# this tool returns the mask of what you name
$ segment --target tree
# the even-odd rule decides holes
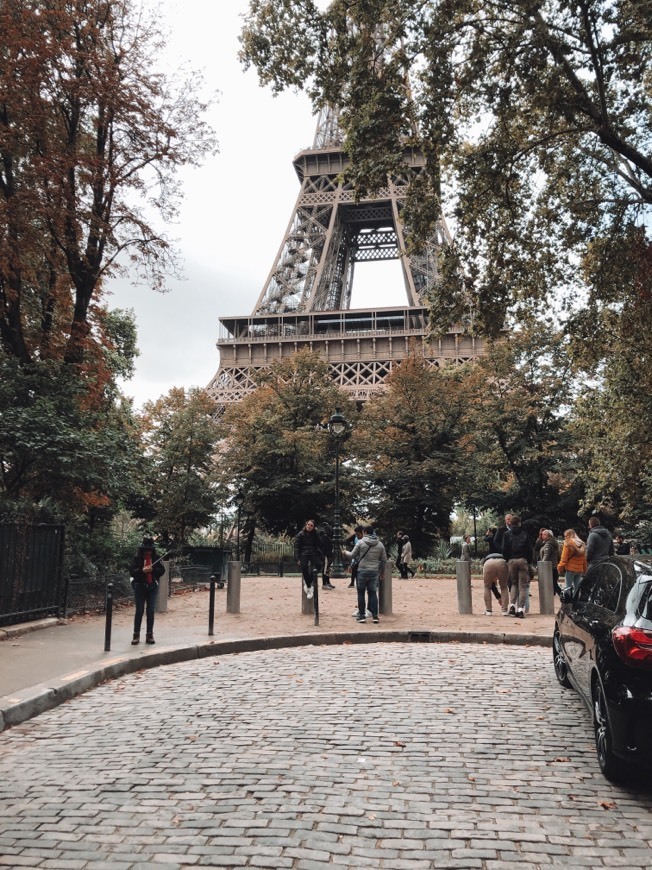
[[[202,389],[190,389],[187,394],[183,388],[173,388],[169,393],[156,401],[146,403],[141,418],[144,453],[148,461],[141,484],[140,514],[157,526],[165,540],[178,545],[185,545],[191,532],[210,523],[217,509],[219,494],[215,471],[215,452],[217,448],[218,426],[214,419],[214,403]]]
[[[215,148],[212,132],[201,119],[205,105],[197,98],[197,76],[176,82],[155,70],[163,38],[155,16],[125,0],[5,0],[0,6],[0,183],[0,338],[6,353],[25,363],[42,358],[62,358],[69,363],[82,363],[97,324],[93,304],[106,277],[119,271],[126,261],[156,288],[162,287],[165,270],[174,267],[174,254],[168,240],[149,223],[151,212],[168,221],[175,214],[178,191],[174,174],[180,166],[196,164]]]
[[[338,406],[349,420],[355,419],[355,410],[346,396],[331,380],[327,365],[318,355],[308,351],[300,351],[289,358],[278,360],[258,375],[259,387],[236,405],[230,407],[224,416],[222,428],[223,441],[219,463],[222,481],[235,489],[241,489],[245,497],[244,509],[249,518],[249,526],[256,524],[275,534],[296,534],[309,516],[321,521],[332,508],[334,493],[333,487],[335,466],[332,439],[322,426]],[[342,487],[346,492],[347,476],[343,468]]]
[[[491,345],[488,352],[469,373],[468,389],[472,399],[468,404],[465,425],[474,446],[473,475],[463,494],[464,503],[503,514],[509,512],[520,514],[529,530],[535,534],[543,525],[557,532],[576,524],[585,484],[580,444],[575,441],[570,424],[575,392],[571,363],[566,344],[554,333],[547,334],[535,331],[524,331]]]
[[[367,403],[353,434],[351,448],[362,464],[358,489],[368,499],[365,509],[385,531],[401,529],[408,533],[415,553],[427,554],[436,537],[447,536],[451,512],[459,494],[470,460],[462,427],[466,398],[464,386],[465,373],[462,368],[431,368],[422,355],[412,354],[387,377],[387,393]]]
[[[652,56],[652,19],[649,2],[589,0],[578,4],[534,4],[520,0],[498,0],[488,5],[472,0],[370,0],[364,3],[335,0],[321,12],[312,0],[252,0],[242,39],[242,60],[257,68],[261,81],[278,91],[290,87],[306,88],[316,107],[337,104],[351,162],[347,172],[359,191],[380,187],[400,167],[405,144],[417,145],[426,157],[426,168],[412,179],[413,195],[403,215],[416,244],[429,233],[441,207],[455,225],[455,243],[442,255],[441,280],[430,289],[429,301],[434,325],[441,330],[462,319],[478,331],[497,336],[508,311],[525,321],[543,314],[542,305],[560,290],[568,307],[577,310],[576,297],[568,288],[581,288],[598,308],[611,306],[609,268],[624,246],[634,280],[620,283],[619,300],[633,298],[641,281],[650,289],[650,273],[645,260],[633,256],[636,230],[649,242],[643,217],[652,202],[652,120],[649,72]],[[602,269],[591,269],[594,244],[602,248]]]

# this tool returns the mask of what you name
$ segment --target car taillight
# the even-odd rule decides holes
[[[629,665],[652,669],[652,632],[633,627],[620,626],[611,631],[615,650],[621,659]]]

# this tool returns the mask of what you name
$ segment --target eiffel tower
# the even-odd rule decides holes
[[[206,389],[220,407],[239,401],[256,388],[253,372],[307,347],[327,360],[334,381],[357,401],[363,401],[384,388],[385,377],[412,351],[419,350],[432,365],[458,364],[472,360],[483,353],[483,340],[464,334],[462,327],[453,326],[443,337],[432,339],[427,336],[428,309],[423,305],[429,288],[437,278],[437,256],[441,245],[451,240],[443,217],[424,252],[415,256],[406,254],[405,231],[401,218],[410,173],[421,171],[425,161],[417,149],[405,148],[405,173],[388,179],[387,186],[357,201],[354,190],[340,177],[347,165],[336,111],[327,109],[320,114],[313,146],[298,153],[293,162],[301,187],[293,213],[275,261],[251,315],[221,318],[218,342],[220,367]],[[350,309],[355,263],[400,259],[407,301],[403,307]]]

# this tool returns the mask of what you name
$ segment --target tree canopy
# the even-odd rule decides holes
[[[529,319],[557,294],[558,301],[578,311],[578,292],[596,308],[613,307],[613,261],[628,259],[627,278],[619,283],[617,303],[650,292],[650,240],[643,221],[652,201],[652,7],[649,0],[587,0],[581,3],[534,4],[520,0],[419,0],[372,0],[362,3],[333,0],[323,11],[311,0],[252,0],[242,39],[242,59],[257,68],[261,81],[276,90],[305,87],[316,106],[337,105],[351,163],[347,171],[360,190],[380,187],[400,165],[406,142],[420,147],[426,158],[426,171],[412,181],[414,195],[404,214],[415,235],[426,236],[440,207],[455,229],[455,242],[444,254],[442,278],[429,294],[434,325],[443,329],[463,318],[477,330],[497,336],[507,313]]]
[[[180,166],[196,164],[215,147],[213,135],[201,117],[205,107],[198,95],[198,77],[176,80],[158,71],[157,55],[164,40],[155,14],[128,0],[4,0],[0,6],[0,264],[0,339],[7,353],[24,362],[40,358],[63,358],[68,362],[82,362],[97,324],[93,304],[97,300],[103,279],[129,264],[130,270],[140,271],[154,288],[162,287],[165,273],[174,267],[174,250],[166,236],[150,222],[155,213],[165,221],[174,216],[179,193],[174,174]]]

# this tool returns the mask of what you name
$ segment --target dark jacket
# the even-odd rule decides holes
[[[493,539],[493,544],[490,548],[492,552],[497,553],[501,553],[503,548],[504,537],[507,531],[507,526],[500,526],[497,530],[495,535]]]
[[[526,532],[520,525],[507,530],[504,536],[502,553],[506,560],[522,558],[526,559],[528,563],[532,561],[533,551],[532,545]]]
[[[144,548],[141,544],[132,560],[130,567],[130,574],[134,581],[140,583],[149,583],[149,575],[157,584],[159,579],[165,573],[165,567],[159,559],[156,549],[148,546]],[[148,551],[150,554],[153,567],[151,572],[143,572],[142,568],[144,564],[145,556]]]
[[[614,555],[614,547],[612,538],[610,533],[604,526],[596,526],[590,530],[587,540],[586,551],[586,559],[588,564],[590,564],[602,561],[609,557]]]
[[[295,561],[299,562],[302,556],[315,558],[322,562],[324,558],[324,546],[322,537],[320,532],[315,529],[309,532],[304,528],[296,537],[294,543],[294,555]]]

